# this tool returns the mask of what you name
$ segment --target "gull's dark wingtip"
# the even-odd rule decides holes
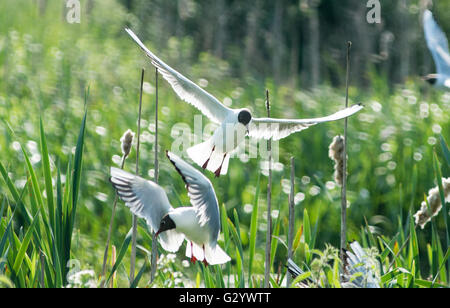
[[[178,167],[175,162],[175,161],[172,160],[170,156],[170,153],[167,149],[166,151],[166,155],[169,160],[175,168],[176,170],[180,175],[185,183],[188,184],[188,183],[184,175]]]

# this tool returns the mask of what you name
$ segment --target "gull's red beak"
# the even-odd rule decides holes
[[[155,238],[157,238],[160,233],[160,231],[158,230],[155,235]]]

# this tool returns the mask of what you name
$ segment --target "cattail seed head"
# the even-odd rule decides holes
[[[424,230],[425,225],[430,221],[432,217],[438,215],[442,207],[442,204],[438,187],[437,186],[429,190],[427,198],[427,202],[422,201],[420,210],[415,214],[414,214],[416,226],[418,224]],[[443,189],[444,193],[445,202],[450,202],[450,178],[442,178]]]
[[[330,158],[330,159],[334,160],[335,164],[334,169],[335,169],[334,176],[335,181],[338,185],[342,186],[343,178],[344,153],[344,137],[343,137],[339,135],[334,137],[332,142],[329,147],[329,151],[328,154]]]
[[[126,157],[128,156],[131,150],[132,143],[134,135],[134,134],[129,128],[123,135],[120,139],[121,143],[122,154]]]

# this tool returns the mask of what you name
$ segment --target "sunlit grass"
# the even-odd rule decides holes
[[[94,281],[98,285],[114,193],[108,181],[110,166],[120,166],[120,137],[125,129],[136,126],[139,85],[136,81],[142,66],[148,66],[147,61],[122,31],[130,17],[112,1],[104,1],[95,8],[90,19],[77,27],[51,15],[60,13],[60,7],[50,2],[46,16],[37,16],[30,1],[19,1],[25,10],[14,10],[15,1],[0,1],[0,174],[0,286],[31,287],[61,287],[67,285],[68,274],[75,270],[94,270]],[[348,239],[360,242],[363,247],[376,252],[381,287],[436,287],[449,285],[448,210],[444,201],[443,209],[424,229],[416,228],[412,215],[418,210],[426,192],[450,174],[448,143],[450,139],[450,94],[432,90],[413,78],[404,86],[389,88],[384,78],[372,73],[370,90],[350,89],[350,104],[363,102],[365,110],[349,120]],[[340,192],[333,180],[333,165],[328,156],[328,146],[335,135],[342,134],[342,122],[319,125],[280,141],[280,161],[274,166],[272,182],[273,227],[274,233],[271,249],[271,286],[285,286],[288,224],[289,160],[292,155],[296,158],[294,261],[308,274],[294,282],[294,287],[301,279],[312,278],[316,287],[341,287],[333,247],[339,247]],[[219,243],[233,259],[223,266],[205,267],[201,264],[188,264],[183,246],[177,254],[168,254],[161,249],[155,283],[149,284],[151,237],[143,220],[139,222],[135,287],[259,287],[263,285],[265,238],[267,223],[265,213],[267,177],[259,159],[233,158],[230,163],[228,176],[212,180],[220,204],[222,227]],[[201,78],[207,81],[207,90],[236,107],[250,107],[257,116],[264,116],[264,89],[270,89],[273,117],[313,117],[328,114],[344,106],[344,91],[323,86],[311,92],[266,81],[234,79],[226,63],[206,53],[197,61],[191,58],[188,41],[171,38],[167,48],[149,45],[166,61],[196,81]],[[185,123],[193,129],[193,117],[199,112],[177,98],[169,86],[161,80],[160,93],[159,143],[162,150],[172,148],[172,127],[177,123]],[[113,286],[128,287],[131,217],[127,208],[119,201],[110,243],[117,247],[116,265],[107,267],[106,279],[117,273]],[[140,163],[141,176],[151,179],[154,172],[154,80],[149,76],[144,85]],[[160,181],[174,206],[189,205],[183,181],[177,177],[167,160],[160,157]],[[85,89],[90,84],[89,117],[85,117]],[[116,18],[106,18],[104,11],[111,12]],[[129,170],[135,164],[130,156]],[[210,123],[203,117],[203,125]]]

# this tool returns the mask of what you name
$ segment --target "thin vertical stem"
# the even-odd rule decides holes
[[[267,192],[267,229],[266,240],[265,263],[265,272],[264,287],[267,288],[269,287],[270,277],[270,272],[271,258],[270,254],[271,250],[272,225],[271,212],[271,193],[272,171],[272,158],[271,139],[267,140],[267,145],[269,160],[269,167],[268,165],[269,170]],[[270,119],[270,107],[269,92],[270,91],[266,90],[266,103],[267,115]]]
[[[289,206],[289,218],[288,241],[288,259],[292,259],[293,255],[293,251],[292,249],[294,236],[295,222],[295,211],[294,207],[295,205],[294,201],[295,175],[295,161],[294,157],[291,157],[291,164],[290,183]],[[287,286],[288,288],[291,284],[291,275],[287,275]]]
[[[155,153],[154,168],[154,179],[157,184],[158,182],[159,172],[158,149],[158,68],[156,68],[155,73],[156,98],[155,111],[155,140],[154,149]],[[153,282],[155,277],[157,264],[157,258],[158,254],[157,249],[157,241],[156,236],[154,231],[152,237],[152,243],[151,266],[151,282]]]
[[[112,250],[111,263],[111,267],[115,267],[114,266],[116,262],[116,246],[114,245],[112,245]],[[110,284],[110,288],[113,288],[114,286],[114,281],[116,277],[117,272],[116,270],[111,278]]]
[[[349,119],[345,118],[344,123],[344,140],[343,153],[343,174],[341,192],[341,240],[340,244],[342,265],[344,265],[344,250],[346,247],[346,230],[347,228],[346,223],[347,213],[346,215],[347,207],[346,187],[347,177],[347,138],[348,120]],[[348,98],[349,80],[350,58],[350,51],[352,43],[349,40],[347,43],[347,49],[346,80],[346,94],[345,107],[348,108]]]
[[[105,287],[105,282],[106,266],[107,262],[110,243],[111,236],[112,232],[112,228],[114,221],[117,203],[118,201],[118,195],[116,192],[115,197],[115,199],[114,199],[112,212],[110,220],[107,238],[106,245],[103,258],[102,272],[101,274],[102,280],[100,286],[101,288]],[[121,159],[121,163],[120,168],[123,170],[126,157],[125,153]]]
[[[137,226],[137,216],[133,214],[132,231],[132,245],[131,249],[130,272],[130,285],[132,285],[134,281],[135,276],[136,254],[136,248]],[[141,125],[142,103],[143,87],[144,75],[145,71],[143,67],[141,73],[140,92],[139,105],[138,120],[137,139],[136,162],[136,175],[140,174],[139,173],[139,165],[140,133]]]

